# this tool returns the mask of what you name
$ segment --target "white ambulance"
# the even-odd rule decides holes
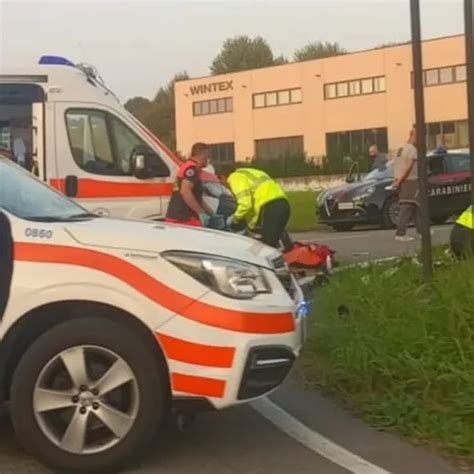
[[[105,216],[158,219],[164,218],[172,191],[177,169],[181,161],[161,142],[123,107],[115,96],[106,86],[92,66],[76,65],[64,58],[53,56],[45,56],[40,59],[39,64],[25,71],[0,70],[0,147],[15,161],[92,212]],[[215,183],[209,183],[208,203],[217,213],[220,195],[226,194],[225,188]]]
[[[170,410],[220,409],[262,396],[280,385],[288,373],[303,342],[306,310],[301,291],[277,251],[245,237],[148,221],[117,219],[94,215],[38,180],[8,159],[0,159],[0,398],[10,402],[12,421],[18,438],[25,448],[44,463],[65,472],[116,472],[148,446],[163,419]]]

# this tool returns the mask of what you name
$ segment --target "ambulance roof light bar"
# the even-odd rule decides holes
[[[60,56],[48,55],[44,55],[40,57],[39,62],[40,65],[59,65],[66,66],[75,67],[74,63],[68,59]]]

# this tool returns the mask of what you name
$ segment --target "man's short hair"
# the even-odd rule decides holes
[[[208,146],[207,144],[200,142],[193,144],[191,151],[191,155],[192,157],[201,155],[209,150],[209,144]]]

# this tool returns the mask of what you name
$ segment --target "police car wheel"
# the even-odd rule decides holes
[[[397,197],[390,197],[385,203],[382,212],[381,220],[381,224],[382,228],[388,229],[392,229],[397,226],[399,211],[400,205],[399,207],[399,202]]]
[[[136,334],[123,324],[96,317],[89,317],[67,321],[52,328],[35,341],[22,358],[14,374],[11,390],[11,417],[17,437],[25,449],[45,464],[63,472],[116,472],[141,455],[155,437],[165,412],[169,392],[165,366],[156,355],[151,343],[147,345],[141,334]]]

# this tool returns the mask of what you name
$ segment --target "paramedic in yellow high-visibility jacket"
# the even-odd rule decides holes
[[[453,253],[459,258],[463,258],[472,255],[474,250],[474,229],[473,214],[474,210],[471,205],[469,208],[465,210],[463,214],[456,220],[451,232],[450,243]]]
[[[261,229],[263,243],[278,248],[290,216],[290,205],[281,185],[264,172],[253,168],[235,168],[231,166],[222,166],[218,173],[222,182],[228,186],[236,199],[237,207],[234,213],[227,221],[230,228],[238,228],[244,223],[252,232],[257,228]]]

